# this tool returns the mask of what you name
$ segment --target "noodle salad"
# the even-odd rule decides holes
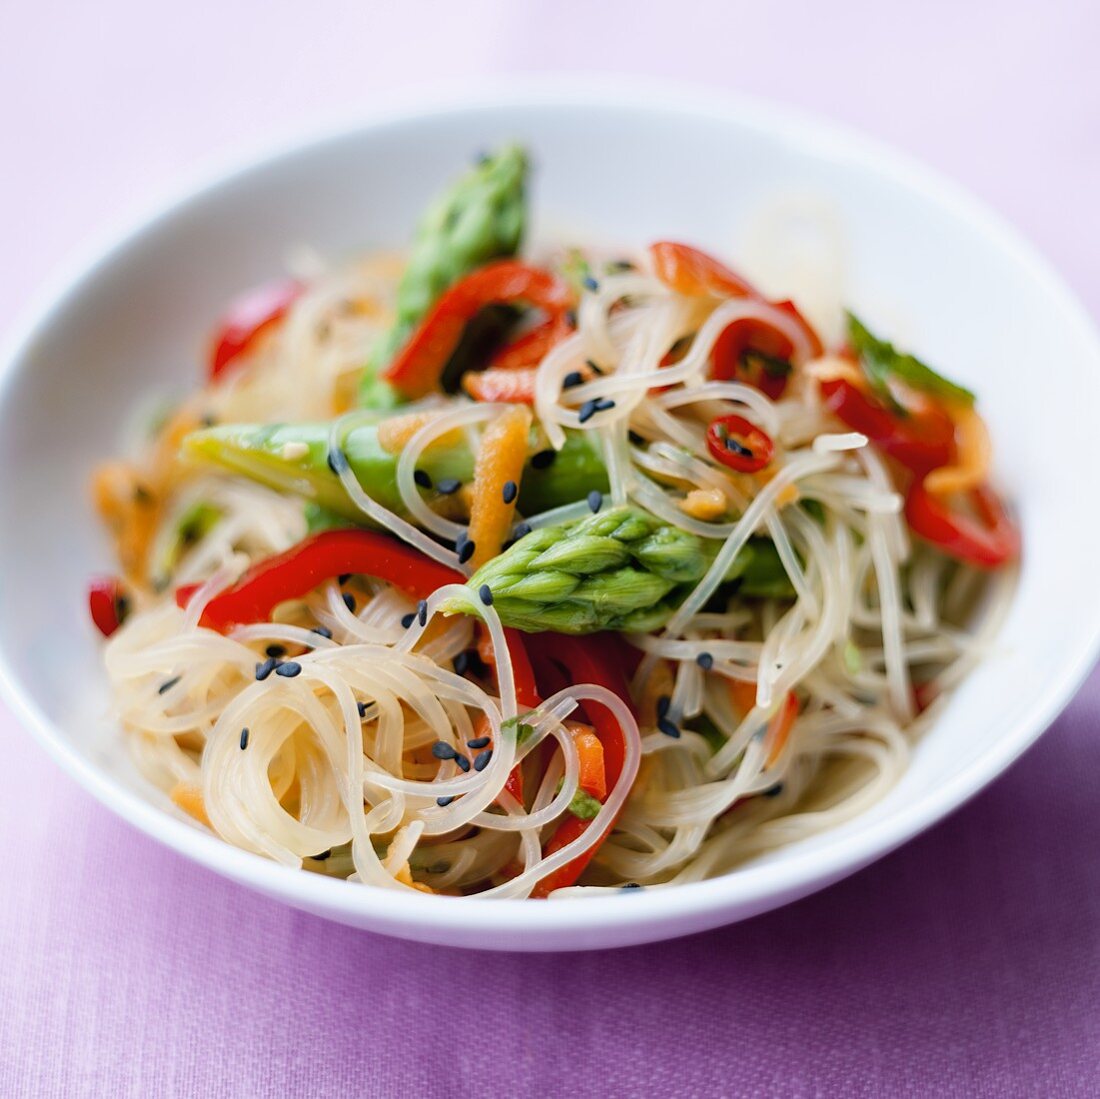
[[[844,342],[828,349],[792,301],[773,301],[702,249],[664,240],[627,259],[573,247],[522,259],[527,156],[512,146],[481,158],[425,211],[409,251],[327,267],[318,260],[231,303],[212,342],[205,385],[152,424],[140,453],[97,469],[92,494],[117,552],[118,572],[90,582],[89,612],[102,633],[114,711],[143,773],[182,811],[229,843],[290,866],[371,885],[458,896],[556,898],[696,881],[853,817],[879,799],[903,773],[912,742],[988,647],[1011,596],[1020,537],[990,480],[991,446],[973,394],[847,315]]]

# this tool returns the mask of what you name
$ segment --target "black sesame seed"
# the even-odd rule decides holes
[[[338,583],[342,585],[346,584],[351,578],[353,574],[351,573],[343,573],[338,576]]]
[[[725,443],[727,449],[734,454],[747,459],[751,459],[755,456],[752,450],[735,439],[731,436],[727,436]]]
[[[269,658],[261,663],[257,663],[255,667],[255,677],[257,681],[265,680],[276,668],[278,663],[275,658]]]
[[[665,718],[669,711],[671,700],[669,696],[663,695],[658,698],[656,705],[656,714],[659,719]]]
[[[361,701],[357,701],[357,707],[358,715],[361,719],[365,717],[367,712],[368,707],[367,704]]]
[[[445,495],[449,495],[455,493],[461,487],[461,483],[458,479],[449,478],[441,480],[436,484],[436,488],[439,493]]]
[[[593,513],[598,513],[602,507],[603,499],[603,494],[598,490],[592,490],[588,495],[587,500],[589,508]]]
[[[609,410],[615,407],[616,402],[610,398],[598,398],[595,403],[595,408],[596,412],[600,412]]]
[[[510,480],[505,482],[502,488],[502,499],[505,504],[511,504],[516,498],[518,494],[518,487],[515,481]]]
[[[638,883],[630,882],[631,883],[626,883],[620,887],[620,891],[625,891],[640,890],[644,887]]]
[[[512,533],[513,539],[518,540],[524,537],[531,532],[530,524],[524,521],[516,525],[513,529]]]
[[[467,741],[467,747],[474,750],[478,750],[487,747],[491,741],[491,737],[487,736],[481,736]]]
[[[465,674],[469,666],[470,655],[468,651],[463,651],[456,655],[453,662],[454,671],[457,675],[461,676]]]
[[[312,856],[311,857],[313,861],[324,861],[331,857],[332,852],[330,848]]]
[[[578,411],[578,421],[582,424],[586,423],[597,411],[597,399],[591,398],[581,405]]]
[[[339,448],[331,448],[328,453],[327,458],[327,463],[331,471],[337,475],[348,470],[349,466],[348,460],[344,452]]]
[[[265,650],[266,656],[273,658],[280,658],[286,655],[286,650],[284,646],[280,644],[269,644]]]
[[[209,428],[215,426],[217,422],[216,416],[208,413],[203,415],[200,421],[200,425],[204,428]]]
[[[458,558],[460,564],[464,564],[471,559],[476,550],[476,543],[472,540],[470,540],[466,531],[461,531],[456,542],[456,551]]]
[[[679,739],[681,735],[680,729],[670,720],[666,717],[658,719],[657,727],[660,732],[674,739]]]
[[[556,452],[551,449],[546,449],[538,452],[532,456],[530,463],[533,468],[540,470],[545,470],[556,460]]]
[[[301,664],[296,661],[287,661],[278,665],[275,669],[275,673],[280,676],[288,678],[295,677],[301,673],[302,669]]]
[[[427,625],[427,601],[423,599],[419,601],[417,609],[417,618],[420,626],[423,627]]]
[[[177,675],[163,682],[158,688],[158,694],[163,695],[173,688],[177,684],[179,683],[182,677]]]
[[[602,368],[593,360],[587,358],[586,362],[586,366],[596,374],[602,376],[603,372]]]
[[[249,740],[249,727],[244,727],[241,731],[239,743],[241,751],[247,748]]]
[[[332,639],[332,632],[328,627],[322,626],[312,628],[312,632],[326,639]]]
[[[644,437],[632,430],[628,430],[628,438],[631,444],[635,446],[640,446],[644,445],[645,441]]]
[[[457,753],[451,745],[443,741],[436,741],[432,746],[432,755],[437,759],[442,760],[446,760],[455,758]]]
[[[479,590],[479,597],[482,603],[487,606],[491,606],[493,602],[493,594],[488,584],[482,584]]]
[[[779,796],[783,790],[783,783],[777,783],[777,784],[764,791],[763,792],[763,796],[771,798]]]
[[[416,619],[416,612],[410,612],[401,617],[401,626],[406,629],[410,628]]]
[[[700,652],[696,658],[696,664],[705,671],[709,671],[713,667],[714,661],[713,655],[708,652]]]
[[[492,757],[493,752],[491,748],[486,748],[478,753],[474,759],[473,764],[474,770],[479,772],[485,769],[488,765]]]
[[[418,469],[414,473],[414,480],[415,484],[424,489],[431,489],[432,485],[432,480],[430,476],[426,471]]]
[[[356,601],[354,596],[350,593],[344,593],[342,597],[345,605],[349,611],[354,614],[356,609]]]
[[[584,277],[582,284],[584,288],[590,291],[597,291],[599,283],[596,279],[589,275]]]
[[[581,385],[585,379],[579,371],[571,371],[564,376],[562,384],[564,390]]]
[[[461,771],[466,772],[470,771],[470,762],[468,758],[462,755],[455,754],[454,761]]]
[[[441,807],[447,807],[455,800],[455,796],[441,796],[436,799],[436,804]]]

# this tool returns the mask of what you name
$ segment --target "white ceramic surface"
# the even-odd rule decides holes
[[[464,105],[396,112],[218,177],[142,223],[51,295],[5,356],[0,381],[0,680],[27,725],[67,770],[115,812],[175,850],[243,884],[321,916],[405,938],[460,946],[540,950],[617,946],[662,939],[738,920],[796,899],[860,868],[940,819],[999,773],[1034,740],[1064,705],[1094,661],[1100,630],[1099,512],[1089,503],[1095,476],[1093,409],[1100,406],[1100,344],[1087,316],[1047,265],[996,218],[930,172],[857,136],[756,104],[649,89],[570,84],[471,97]],[[531,147],[538,165],[533,201],[541,233],[569,225],[572,235],[642,244],[658,237],[694,239],[737,260],[754,216],[778,194],[807,191],[835,213],[847,247],[847,301],[890,324],[942,370],[978,389],[995,438],[1001,482],[1010,487],[1024,531],[1025,556],[1018,595],[994,653],[963,686],[934,730],[917,746],[908,775],[878,807],[842,828],[771,855],[722,878],[690,886],[629,892],[591,901],[535,903],[458,900],[368,888],[295,872],[231,848],[176,816],[165,798],[138,779],[108,721],[96,638],[86,619],[84,589],[87,574],[110,566],[107,548],[86,502],[87,471],[115,449],[131,408],[150,393],[184,389],[199,373],[199,357],[212,319],[229,296],[281,269],[287,249],[305,242],[332,256],[403,244],[424,200],[476,149],[517,138]]]

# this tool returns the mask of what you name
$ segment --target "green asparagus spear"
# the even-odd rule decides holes
[[[478,570],[468,583],[473,592],[487,585],[492,594],[493,604],[505,625],[531,632],[552,631],[578,635],[602,630],[649,631],[662,627],[694,584],[702,578],[716,556],[720,543],[685,532],[636,507],[624,506],[603,511],[576,522],[535,530]],[[741,579],[740,591],[748,595],[792,595],[772,542],[754,537],[732,563],[725,580]],[[441,606],[446,613],[461,613],[465,603],[452,599]]]
[[[527,162],[523,149],[509,145],[494,156],[485,157],[430,206],[420,223],[405,270],[397,288],[396,313],[392,327],[377,343],[363,371],[359,396],[362,407],[388,409],[399,402],[397,394],[380,375],[443,291],[471,270],[493,259],[516,254],[525,224],[525,186]]]
[[[183,440],[183,451],[188,457],[221,466],[274,489],[299,495],[324,510],[315,517],[319,529],[334,514],[356,523],[366,523],[366,518],[350,499],[328,462],[330,425],[326,423],[260,425],[221,425],[192,433]],[[591,490],[608,491],[607,475],[597,445],[589,434],[570,433],[561,451],[536,453],[524,473],[518,505],[521,513],[530,515],[586,497]],[[341,445],[352,470],[367,493],[381,505],[403,516],[405,511],[396,483],[397,458],[380,445],[376,426],[366,425],[348,431]],[[453,446],[435,445],[426,450],[418,465],[436,487],[449,480],[464,483],[473,477],[474,457],[464,441]],[[532,450],[539,445],[532,431]]]

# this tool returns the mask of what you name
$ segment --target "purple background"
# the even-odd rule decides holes
[[[1098,807],[1100,680],[1096,675],[1048,736],[992,788],[940,827],[855,878],[783,911],[697,938],[626,951],[556,957],[483,955],[403,944],[338,927],[285,909],[194,867],[126,828],[60,773],[0,707],[0,1095],[513,1095],[1096,1095],[1100,1089],[1100,811]],[[1100,7],[1074,0],[1040,3],[815,4],[526,2],[400,3],[187,3],[165,7],[123,0],[75,3],[0,6],[0,125],[8,152],[0,183],[0,329],[6,329],[64,257],[207,163],[356,110],[416,82],[490,73],[606,70],[689,78],[801,105],[884,138],[952,175],[1016,223],[1060,268],[1096,316],[1100,311],[1096,199],[1100,192],[1100,85],[1095,66]]]

